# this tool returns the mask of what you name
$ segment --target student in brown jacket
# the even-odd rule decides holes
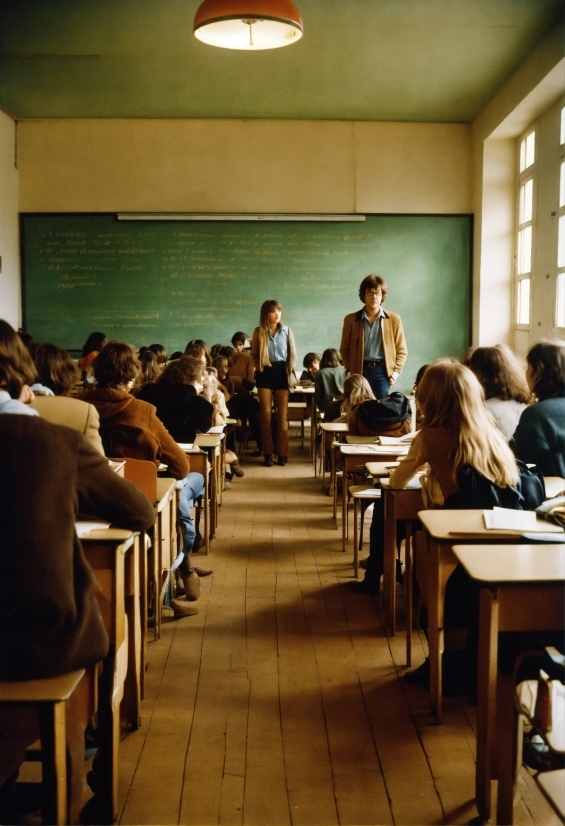
[[[183,553],[185,558],[180,569],[183,576],[188,576],[194,571],[202,577],[212,572],[208,569],[192,568],[189,559],[196,537],[191,515],[194,500],[204,493],[204,479],[202,474],[191,472],[188,457],[175,441],[157,416],[155,406],[132,396],[129,392],[137,376],[140,366],[133,347],[126,343],[113,341],[104,346],[94,363],[94,373],[97,383],[96,389],[86,392],[82,398],[95,406],[100,416],[100,432],[106,456],[151,460],[158,466],[162,462],[168,465],[169,474],[175,479],[186,480],[179,497],[179,520],[183,535]],[[196,609],[186,610],[185,616],[197,613]]]
[[[359,297],[366,307],[358,312],[347,315],[344,320],[340,349],[343,362],[348,372],[361,374],[368,380],[377,399],[385,398],[401,372],[407,357],[407,348],[400,316],[392,312],[385,312],[382,307],[388,293],[387,284],[381,276],[372,274],[364,278],[359,289]]]

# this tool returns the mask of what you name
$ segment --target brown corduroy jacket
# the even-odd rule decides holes
[[[107,459],[94,450],[76,430],[47,422],[38,416],[2,415],[0,419],[0,596],[0,680],[27,680],[53,676],[91,665],[101,660],[107,653],[108,641],[94,591],[94,577],[74,528],[78,512],[100,517],[129,530],[145,530],[154,522],[154,511],[149,499],[133,485],[110,470]]]
[[[393,372],[401,373],[403,367],[407,357],[407,349],[401,319],[396,313],[383,311],[384,313],[381,323],[385,365],[389,379]],[[363,308],[359,312],[348,314],[344,319],[340,349],[342,360],[349,373],[363,374],[364,342]]]

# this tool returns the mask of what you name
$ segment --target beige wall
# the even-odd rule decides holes
[[[313,121],[155,120],[46,120],[21,120],[18,138],[21,174],[20,211],[265,212],[296,212],[467,213],[471,211],[471,131],[468,125],[447,124],[361,123]]]
[[[15,327],[19,326],[20,318],[20,283],[18,201],[19,173],[16,167],[16,126],[14,120],[4,112],[0,111],[0,251],[1,261],[0,284],[0,317],[6,320]]]

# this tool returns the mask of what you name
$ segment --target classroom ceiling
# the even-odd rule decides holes
[[[252,53],[218,49],[195,40],[191,24],[200,0],[0,0],[0,106],[18,117],[84,117],[334,119],[387,121],[470,122],[563,14],[563,0],[296,0],[304,22],[304,38],[288,48]]]

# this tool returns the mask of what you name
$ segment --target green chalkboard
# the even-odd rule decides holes
[[[461,356],[469,342],[471,220],[469,216],[369,216],[361,223],[287,222],[118,221],[114,214],[28,214],[22,216],[22,249],[25,328],[38,340],[49,340],[69,349],[80,349],[90,331],[99,330],[137,346],[160,342],[170,351],[183,350],[188,339],[203,338],[209,344],[228,343],[236,329],[251,334],[258,321],[260,304],[273,297],[284,305],[283,320],[293,328],[300,360],[306,352],[339,346],[343,316],[362,307],[357,292],[361,279],[371,271],[385,276],[390,292],[385,307],[402,315],[410,355],[399,386],[408,389],[419,366],[444,354]]]

